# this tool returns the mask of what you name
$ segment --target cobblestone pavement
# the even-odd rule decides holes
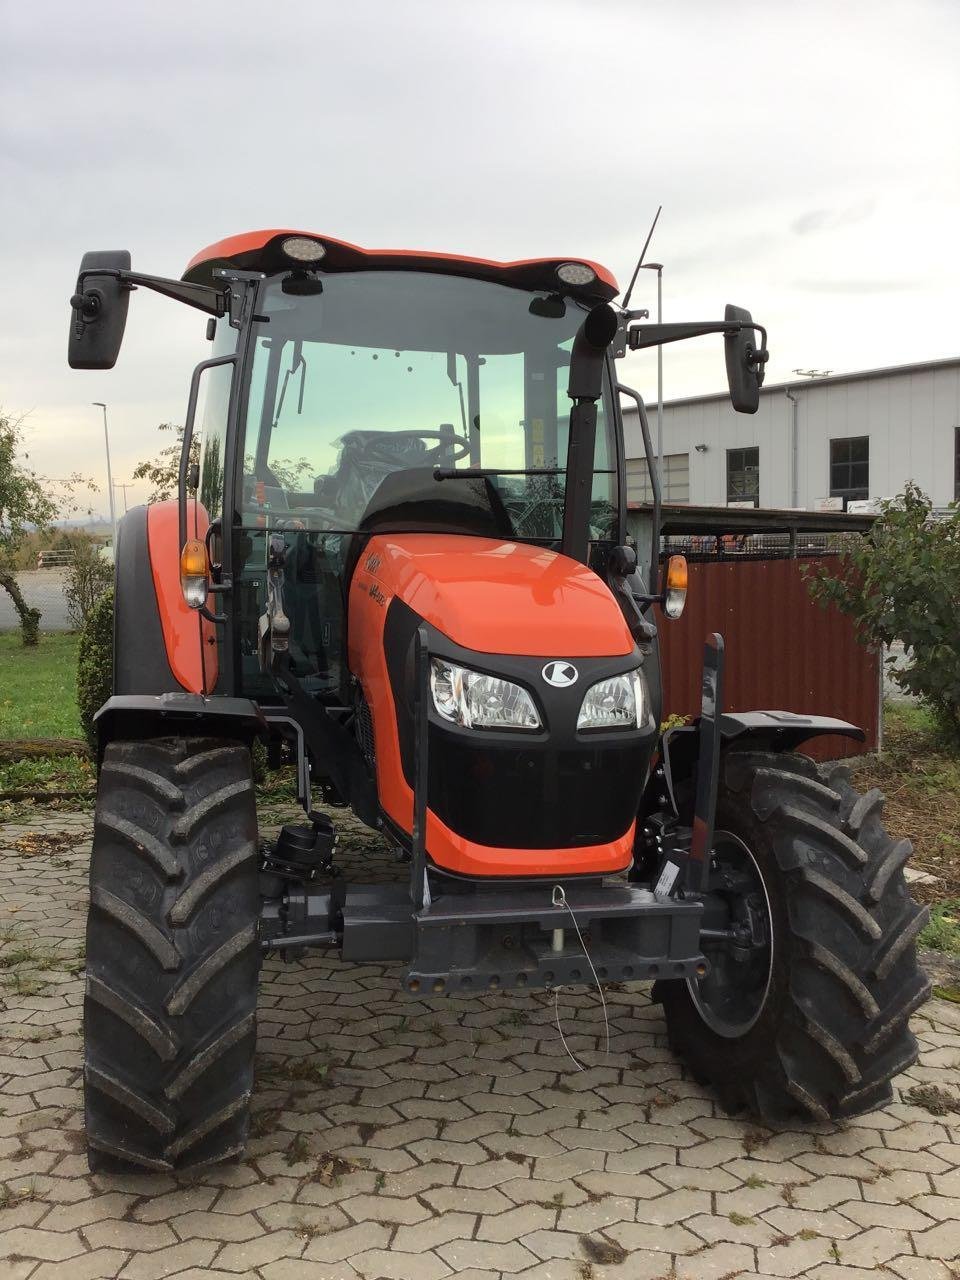
[[[776,1132],[722,1114],[710,1094],[688,1079],[666,1046],[662,1017],[645,990],[608,989],[610,1053],[603,1052],[603,1022],[596,993],[565,993],[559,1005],[569,1044],[588,1068],[577,1072],[559,1042],[551,998],[540,994],[427,1003],[400,996],[394,970],[383,966],[346,967],[322,957],[287,967],[271,963],[263,979],[254,1132],[245,1161],[178,1180],[168,1176],[89,1176],[83,1152],[80,1076],[84,891],[90,817],[59,814],[0,830],[0,1274],[1,1280],[210,1278],[265,1280],[490,1280],[521,1275],[527,1280],[729,1280],[741,1276],[948,1280],[960,1271],[960,1125],[960,1005],[934,999],[915,1019],[922,1061],[897,1083],[894,1105],[839,1128],[821,1125]],[[349,857],[370,874],[396,875],[372,838],[354,836]],[[910,1106],[901,1095],[916,1085],[937,1085],[944,1105]]]

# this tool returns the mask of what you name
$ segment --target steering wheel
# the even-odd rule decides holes
[[[375,439],[368,438],[359,444],[359,452],[365,461],[389,467],[394,467],[398,460],[398,452],[387,443],[405,439],[437,440],[438,444],[434,448],[426,450],[419,460],[425,465],[435,465],[442,461],[453,462],[460,460],[470,452],[470,441],[466,436],[459,434],[450,434],[435,430],[405,429],[380,433],[382,445]]]

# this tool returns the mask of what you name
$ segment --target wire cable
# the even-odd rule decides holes
[[[563,885],[554,885],[552,896],[552,905],[565,907],[569,914],[585,957],[590,967],[602,1004],[605,1028],[605,1053],[609,1057],[610,1049],[610,1030],[608,1013],[603,989],[574,913],[566,897]],[[582,1071],[588,1069],[575,1056],[566,1041],[560,1021],[559,996],[561,985],[554,987],[555,1019],[561,1043],[577,1070]]]

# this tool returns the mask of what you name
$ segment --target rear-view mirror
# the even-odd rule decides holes
[[[117,273],[130,270],[132,258],[128,250],[94,251],[83,254],[75,295],[71,299],[72,310],[68,348],[68,360],[70,367],[78,369],[110,369],[115,365],[123,338],[131,286],[119,279]]]
[[[725,322],[735,321],[743,325],[737,332],[724,334],[726,370],[730,397],[735,410],[744,413],[756,414],[759,404],[759,393],[763,378],[766,353],[757,347],[757,332],[752,326],[752,317],[750,311],[727,303],[725,310]]]

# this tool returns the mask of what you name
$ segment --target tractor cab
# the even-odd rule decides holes
[[[442,533],[559,549],[563,534],[570,412],[567,391],[572,345],[594,299],[518,288],[508,282],[413,269],[347,270],[323,275],[322,292],[289,293],[289,275],[269,276],[258,289],[255,318],[246,337],[248,377],[237,428],[231,574],[237,623],[236,658],[238,691],[266,697],[271,673],[260,670],[256,626],[264,609],[271,533],[285,539],[284,602],[290,620],[290,671],[323,697],[343,698],[350,674],[346,664],[346,604],[350,578],[366,542],[375,534]],[[602,572],[609,550],[622,539],[620,455],[611,375],[604,370],[589,483],[588,562]],[[226,432],[211,432],[204,422],[199,493],[208,513],[222,514]],[[238,339],[235,331],[221,324],[216,349],[223,351]]]

